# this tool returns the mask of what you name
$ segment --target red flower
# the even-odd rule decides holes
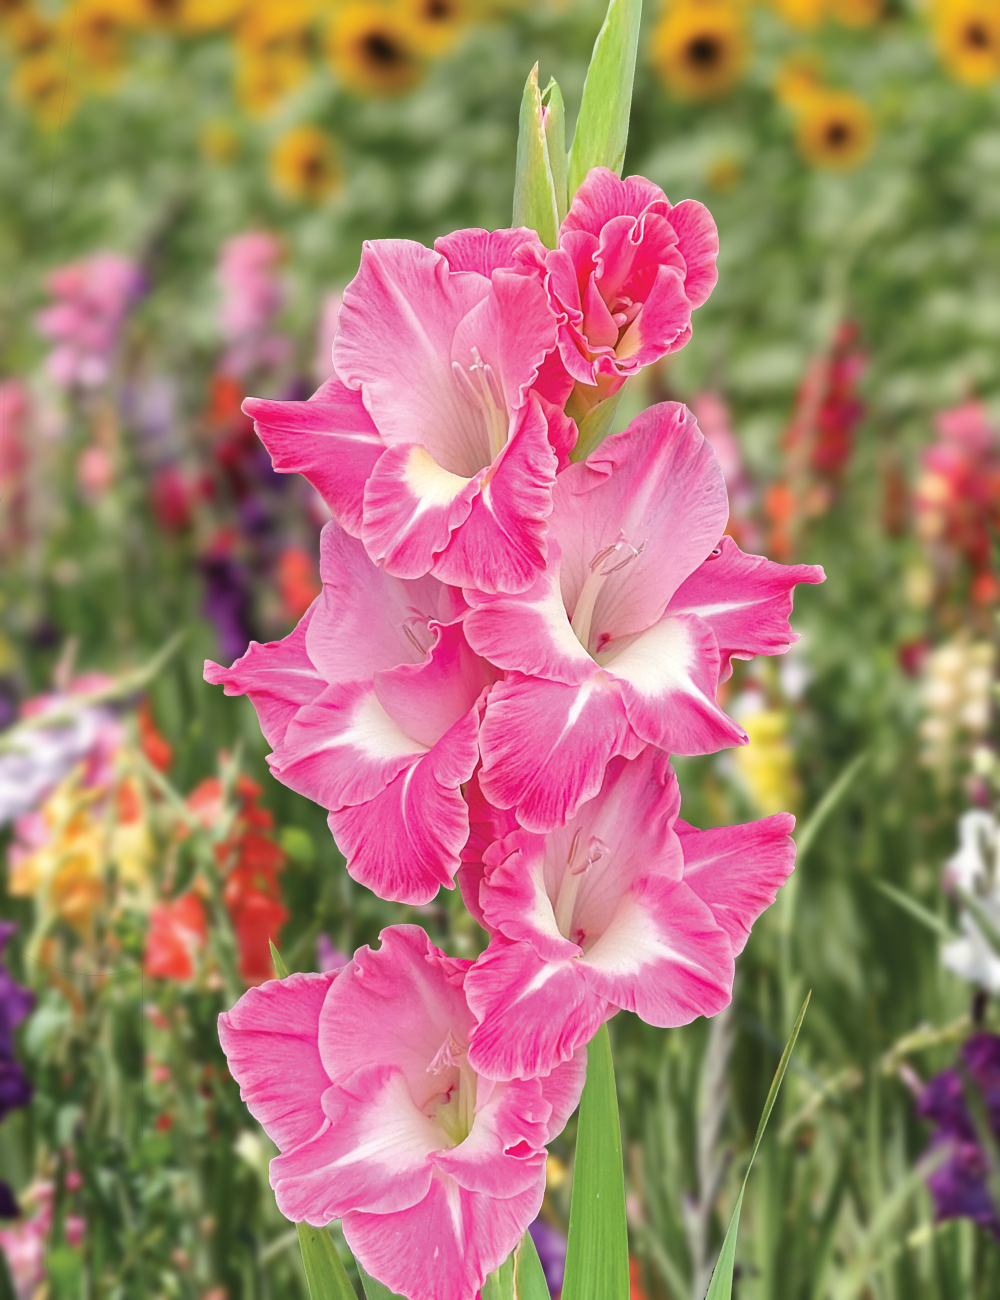
[[[150,925],[146,941],[145,970],[152,976],[183,981],[193,979],[195,972],[195,957],[203,948],[207,935],[207,922],[201,899],[190,891],[169,902],[154,905],[150,913]]]

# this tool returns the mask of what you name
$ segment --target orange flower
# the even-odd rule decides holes
[[[159,771],[165,772],[170,768],[173,758],[173,751],[171,746],[158,730],[153,719],[149,701],[144,701],[138,713],[138,724],[141,750],[148,761]]]
[[[288,622],[295,622],[300,619],[321,591],[321,585],[316,575],[316,566],[314,560],[304,549],[297,547],[287,547],[281,555],[278,564],[278,584],[285,615]]]

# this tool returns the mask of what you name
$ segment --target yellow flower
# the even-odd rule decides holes
[[[177,28],[181,25],[187,0],[129,0],[128,11],[129,20],[132,25],[143,28]]]
[[[766,816],[781,811],[795,811],[801,794],[799,782],[795,767],[794,751],[788,740],[788,720],[784,711],[764,709],[743,719],[743,725],[749,737],[749,744],[733,752],[738,772],[760,812]]]
[[[398,11],[369,0],[355,0],[334,12],[328,32],[328,55],[334,71],[348,89],[366,95],[389,95],[405,93],[418,82],[422,70],[410,26]]]
[[[200,131],[199,140],[202,155],[211,161],[222,163],[232,161],[239,154],[239,137],[234,127],[227,122],[217,120],[205,124]]]
[[[11,82],[11,93],[14,99],[24,104],[32,113],[39,124],[48,129],[53,129],[68,122],[78,106],[79,96],[67,73],[64,59],[58,58],[50,51],[23,59],[16,67]]]
[[[827,0],[772,0],[773,7],[784,20],[799,30],[815,30],[827,16]]]
[[[309,63],[300,59],[261,55],[241,57],[237,65],[236,88],[238,99],[246,111],[253,115],[261,115],[302,82],[309,73]]]
[[[25,58],[53,51],[58,41],[58,32],[56,26],[30,8],[23,8],[13,13],[5,26],[5,32],[8,43],[17,54]]]
[[[796,135],[799,149],[805,159],[815,166],[838,170],[850,169],[860,164],[869,153],[873,143],[875,131],[874,118],[869,108],[851,92],[822,88],[799,105]]]
[[[782,62],[778,69],[774,84],[775,95],[780,103],[792,109],[798,109],[822,89],[822,60],[814,51],[804,50],[791,55]]]
[[[90,927],[95,911],[105,901],[105,879],[104,875],[106,839],[103,826],[94,816],[90,805],[100,792],[81,790],[75,772],[61,784],[46,801],[41,811],[48,833],[48,839],[32,852],[12,860],[9,867],[8,890],[14,897],[33,897],[41,915],[60,918],[82,932]]]
[[[652,59],[654,66],[674,95],[682,99],[707,99],[724,95],[738,80],[749,56],[749,45],[743,11],[731,0],[682,0],[669,8],[655,28],[652,39]]]
[[[990,0],[941,0],[934,10],[933,31],[941,58],[949,72],[959,80],[971,85],[985,85],[1000,74],[1000,5]]]
[[[72,48],[88,71],[97,74],[99,79],[105,79],[120,68],[124,54],[124,40],[128,27],[129,12],[122,0],[79,0],[77,7],[65,10],[62,17],[62,35],[67,48]]]
[[[237,24],[248,8],[249,0],[185,0],[179,24],[184,31],[194,34],[222,30]]]
[[[884,11],[882,0],[829,0],[831,16],[842,25],[854,28],[864,28],[872,25],[880,19]]]
[[[316,202],[341,184],[342,176],[334,140],[317,126],[304,125],[292,129],[280,138],[271,155],[271,173],[276,186],[291,197]]]
[[[251,113],[263,112],[306,79],[311,69],[312,26],[314,18],[314,7],[311,0],[283,0],[283,4],[258,3],[248,10],[237,31],[236,44],[239,57],[237,76],[237,91],[242,104]]]
[[[409,31],[415,49],[423,56],[432,57],[443,55],[453,47],[467,25],[469,14],[468,0],[399,0],[399,7]]]

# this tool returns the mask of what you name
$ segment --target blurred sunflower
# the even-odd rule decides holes
[[[827,14],[827,0],[772,0],[772,5],[776,12],[790,25],[800,30],[807,31],[816,29],[824,20]]]
[[[333,12],[328,35],[328,55],[334,71],[346,87],[358,93],[369,95],[388,95],[404,93],[416,84],[422,72],[411,25],[400,10],[369,0],[356,0]]]
[[[47,51],[24,59],[15,68],[10,84],[11,95],[31,112],[38,124],[48,129],[54,129],[70,120],[79,104],[79,94],[68,76],[64,60],[55,56],[53,52]]]
[[[874,140],[875,126],[872,112],[858,97],[847,91],[822,88],[798,106],[797,141],[800,152],[810,164],[828,169],[845,170],[858,166],[869,153]]]
[[[940,0],[933,11],[933,32],[941,58],[949,72],[959,80],[971,85],[983,85],[1000,75],[1000,4],[986,0]]]
[[[455,44],[465,29],[469,19],[469,0],[400,0],[400,9],[408,26],[414,47],[422,56],[435,57],[447,53]]]
[[[749,45],[744,14],[733,0],[680,0],[669,8],[655,28],[652,39],[652,59],[654,66],[674,95],[683,99],[705,99],[718,97],[730,90],[739,79],[749,55]]]
[[[187,0],[128,0],[129,21],[135,26],[142,28],[152,27],[159,28],[176,28],[180,26],[186,6]]]
[[[0,0],[0,25],[15,14],[23,12],[30,7],[30,0]]]
[[[883,0],[829,0],[829,11],[832,18],[844,26],[861,29],[872,25],[883,16],[884,10]]]
[[[24,7],[13,13],[5,25],[5,34],[7,41],[14,52],[25,58],[39,55],[53,49],[58,42],[58,32],[55,25],[29,7]]]
[[[311,69],[313,6],[310,0],[294,0],[280,7],[258,2],[248,9],[237,30],[236,45],[238,55],[237,90],[241,103],[251,113],[262,113],[305,80]]]
[[[124,59],[124,42],[128,27],[128,11],[123,0],[80,0],[75,9],[69,7],[62,16],[63,36],[67,44],[71,42],[85,70],[103,80],[120,69]]]
[[[804,50],[792,54],[782,62],[778,69],[774,83],[775,96],[781,104],[794,110],[804,104],[822,88],[822,60],[814,51]]]
[[[293,198],[315,202],[342,184],[342,175],[334,139],[320,128],[312,125],[304,125],[291,129],[279,139],[271,155],[271,173],[276,187]]]
[[[180,24],[184,30],[192,34],[222,30],[235,25],[243,16],[248,8],[250,0],[185,0]]]

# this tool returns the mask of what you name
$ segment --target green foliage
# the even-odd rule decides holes
[[[356,1300],[356,1294],[351,1284],[329,1232],[326,1228],[317,1228],[300,1222],[297,1226],[297,1234],[308,1286],[310,1300]]]
[[[571,199],[591,168],[602,165],[621,175],[628,138],[634,75],[641,14],[641,0],[611,0],[605,20],[597,39],[587,74],[572,144],[569,152],[568,191]]]
[[[581,1102],[577,1129],[567,1257],[563,1293],[567,1300],[628,1300],[630,1285],[621,1138],[613,1061],[607,1026],[603,1025],[587,1047],[587,1077]]]

